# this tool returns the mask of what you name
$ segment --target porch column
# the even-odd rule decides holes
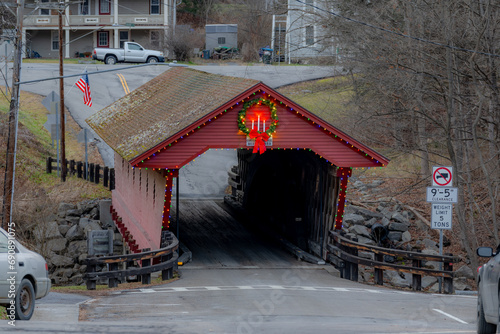
[[[70,33],[69,29],[65,29],[65,35],[64,39],[65,43],[65,58],[70,58],[70,42],[69,44],[70,38]],[[65,10],[65,21],[64,25],[65,27],[69,27],[70,23],[70,13],[68,0],[65,0],[66,7]]]
[[[337,170],[337,177],[340,178],[340,188],[338,197],[337,202],[337,210],[335,214],[335,229],[341,229],[342,227],[344,211],[345,207],[346,197],[346,191],[348,182],[348,178],[350,177],[352,172],[351,168],[346,167],[342,167]]]
[[[119,12],[118,0],[114,0],[113,15],[114,16],[113,25],[119,25],[119,19],[118,10]],[[114,34],[114,48],[118,48],[120,47],[119,40],[119,28],[115,28],[113,32]]]

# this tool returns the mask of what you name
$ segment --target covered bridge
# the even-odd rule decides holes
[[[178,170],[209,149],[238,149],[238,166],[231,171],[234,186],[233,197],[249,212],[259,218],[259,223],[267,225],[304,249],[321,249],[325,247],[328,229],[341,228],[348,180],[353,167],[382,167],[387,165],[388,159],[352,138],[338,129],[259,81],[211,74],[188,68],[177,67],[169,70],[89,118],[87,122],[115,152],[116,187],[112,195],[112,205],[124,228],[134,238],[130,242],[133,251],[159,248],[162,229],[169,229],[173,178],[178,177]]]

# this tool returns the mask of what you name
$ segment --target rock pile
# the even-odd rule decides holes
[[[369,245],[396,248],[411,251],[421,250],[423,254],[439,255],[439,244],[431,237],[433,233],[429,226],[415,215],[414,211],[405,209],[403,204],[392,198],[378,198],[375,211],[359,205],[347,205],[344,215],[343,231],[352,238],[357,238],[358,242]],[[383,272],[385,280],[391,286],[402,288],[410,288],[412,284],[411,274],[387,270]],[[376,188],[384,182],[377,180],[367,184],[353,178],[351,182],[351,190],[355,190],[362,198],[370,198],[373,202],[373,194],[377,192]],[[467,266],[462,266],[455,272],[454,285],[455,290],[468,290],[472,289],[467,283],[467,279],[474,279],[473,271]],[[434,292],[438,291],[437,277],[422,277],[422,289]],[[373,281],[373,273],[371,269],[359,266],[359,281],[368,282]],[[421,264],[426,268],[439,270],[439,262],[428,261]],[[374,260],[373,253],[360,252],[359,256]],[[410,230],[419,231],[417,238],[411,234]],[[386,257],[385,262],[394,262],[395,259]],[[446,240],[444,246],[447,246]]]
[[[48,264],[50,276],[53,284],[58,285],[65,284],[78,285],[83,284],[82,274],[86,272],[86,266],[83,261],[88,257],[87,245],[87,235],[89,231],[98,230],[115,229],[115,234],[113,245],[113,250],[114,254],[121,254],[123,251],[123,245],[121,235],[116,231],[112,222],[104,222],[100,220],[99,200],[92,200],[76,204],[60,203],[57,214],[50,216],[48,222],[39,224],[34,232],[38,252],[45,258]]]

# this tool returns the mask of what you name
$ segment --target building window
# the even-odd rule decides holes
[[[100,4],[99,8],[100,14],[110,14],[110,4],[109,0],[100,0]]]
[[[57,30],[55,31],[51,31],[51,50],[54,51],[59,50],[59,34]]]
[[[88,15],[90,14],[89,9],[89,0],[82,0],[82,2],[80,4],[80,15]]]
[[[129,41],[129,32],[127,31],[121,31],[119,32],[120,42],[120,48],[124,48],[124,42]]]
[[[40,11],[40,15],[50,15],[50,11],[49,9],[41,8]],[[43,3],[48,3],[51,1],[47,0],[41,0],[42,5],[43,7]]]
[[[307,26],[305,29],[305,44],[308,45],[313,45],[314,43],[314,26]]]
[[[109,32],[105,31],[103,32],[98,32],[98,47],[108,47],[109,45]]]
[[[154,48],[160,48],[160,46],[161,36],[160,31],[154,30],[152,31],[150,31],[150,39],[151,47]]]
[[[226,44],[226,38],[224,37],[218,37],[218,43],[219,45],[224,44]]]
[[[150,12],[152,15],[159,14],[160,14],[160,0],[150,0]]]

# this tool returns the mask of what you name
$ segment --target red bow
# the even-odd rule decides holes
[[[257,153],[257,151],[260,151],[260,155],[266,151],[265,141],[269,140],[269,135],[265,132],[260,132],[253,128],[249,134],[250,139],[255,139],[255,143],[252,154],[253,153]]]

